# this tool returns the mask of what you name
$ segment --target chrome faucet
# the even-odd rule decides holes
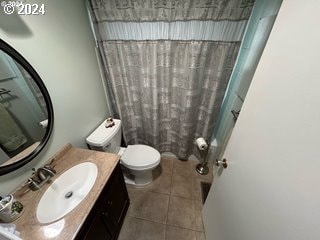
[[[56,174],[56,171],[50,165],[46,165],[42,167],[41,167],[36,171],[34,168],[33,171],[33,175],[29,178],[25,184],[26,185],[33,191],[37,191]]]
[[[56,172],[50,165],[46,165],[42,167],[37,170],[37,174],[38,178],[42,181],[47,181],[56,174]]]

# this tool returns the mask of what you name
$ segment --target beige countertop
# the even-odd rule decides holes
[[[53,177],[51,182],[54,180],[65,171],[77,164],[88,161],[96,164],[98,168],[98,175],[95,183],[89,194],[85,198],[76,208],[62,218],[54,222],[47,224],[43,224],[39,223],[36,217],[36,209],[41,197],[48,187],[49,187],[50,183],[46,183],[39,191],[29,191],[26,193],[22,194],[27,188],[22,188],[14,193],[14,195],[24,206],[24,212],[21,217],[13,222],[17,226],[17,230],[22,234],[19,236],[25,240],[43,240],[50,239],[69,240],[73,239],[77,234],[106,183],[117,164],[119,160],[119,156],[114,154],[77,148],[67,145],[57,154],[52,158],[54,167],[57,172],[56,176]]]

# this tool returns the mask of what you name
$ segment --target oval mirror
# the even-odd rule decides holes
[[[0,39],[0,175],[4,175],[19,168],[32,160],[43,149],[49,138],[53,127],[53,109],[50,97],[46,88],[40,77],[33,68],[16,50]]]

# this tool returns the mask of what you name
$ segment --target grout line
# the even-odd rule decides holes
[[[178,195],[170,194],[170,196],[180,198],[186,199],[189,200],[200,201],[202,200],[197,199],[192,197],[190,198]]]
[[[170,196],[170,193],[164,193],[152,190],[149,190],[149,192],[159,194]]]
[[[171,174],[170,185],[170,189],[169,200],[167,212],[166,217],[166,221],[165,221],[167,225],[168,219],[169,209],[171,201],[171,192],[173,181],[173,174],[174,164],[174,160],[172,160],[172,165]]]
[[[170,196],[174,197],[181,198],[189,200],[198,201],[202,202],[201,197],[200,195],[200,198],[195,198],[192,196],[191,198],[178,195],[176,195],[173,193],[171,193]]]
[[[137,190],[141,192],[148,192],[158,194],[165,195],[169,196],[171,194],[169,193],[165,193],[157,191],[150,189],[152,190],[140,188],[130,187],[131,188],[126,187],[129,189],[134,191]]]
[[[167,236],[167,224],[165,224],[164,238],[164,240],[166,240]]]
[[[169,199],[168,206],[166,215],[165,224],[169,223],[168,222],[168,217],[169,211],[171,200],[171,196],[169,196]]]
[[[180,226],[170,224],[166,224],[167,226],[171,226],[177,228],[185,230],[188,230],[200,233],[206,233],[204,231],[196,230],[193,229]]]
[[[172,192],[171,193],[172,189],[173,181],[174,165],[174,160],[172,160],[172,165],[171,174],[170,189],[170,196]]]
[[[202,233],[204,233],[204,231],[197,230],[190,228],[185,227],[172,224],[164,223],[153,220],[149,220],[139,217],[132,216],[128,216],[128,217],[133,218],[140,220],[149,222],[163,225],[166,225],[178,228],[192,231]]]
[[[129,217],[134,218],[136,219],[145,221],[159,224],[165,225],[167,224],[159,221],[147,219],[140,217],[130,215]]]
[[[185,227],[172,224],[168,224],[168,222],[166,225],[178,228],[192,231],[199,232],[204,232],[202,231],[201,231],[190,228]]]

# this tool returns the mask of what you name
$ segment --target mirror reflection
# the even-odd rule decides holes
[[[23,67],[6,53],[0,50],[0,166],[8,165],[21,159],[33,152],[45,136],[48,122],[48,115],[46,103],[44,97],[35,81]]]

